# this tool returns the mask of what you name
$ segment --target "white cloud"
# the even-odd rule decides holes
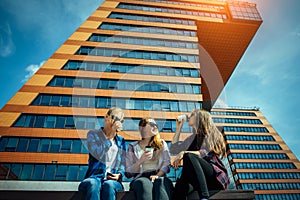
[[[39,65],[35,64],[32,64],[27,67],[26,68],[25,70],[27,74],[25,76],[22,81],[22,82],[26,82],[29,78],[31,78],[32,75],[46,62],[44,61],[42,61]]]
[[[0,26],[0,56],[3,57],[7,57],[11,55],[15,52],[15,46],[12,39],[12,34],[11,29],[9,25],[10,24],[7,24],[3,26]]]

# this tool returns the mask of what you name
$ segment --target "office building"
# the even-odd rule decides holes
[[[7,103],[0,112],[0,135],[1,187],[12,185],[23,187],[34,187],[38,184],[40,188],[50,188],[55,181],[60,181],[59,188],[73,187],[84,178],[87,167],[88,153],[85,142],[87,130],[103,127],[103,118],[109,108],[113,106],[121,107],[125,113],[125,122],[121,134],[128,143],[139,138],[138,127],[139,118],[151,116],[156,119],[161,130],[161,137],[167,141],[171,141],[175,128],[175,118],[180,114],[189,112],[194,108],[202,108],[210,110],[261,24],[262,20],[254,4],[244,2],[201,0],[194,1],[138,0],[106,0],[57,50]],[[274,191],[273,187],[261,190],[256,184],[265,182],[252,179],[259,171],[246,170],[243,164],[254,162],[254,158],[241,158],[237,156],[249,156],[238,151],[249,147],[238,147],[234,146],[248,141],[242,139],[230,138],[231,132],[224,128],[224,133],[227,138],[230,163],[237,188],[255,188],[257,194]],[[288,158],[283,162],[280,156],[280,163],[291,163],[296,167],[287,172],[299,174],[299,163],[285,145],[278,155],[286,154]],[[288,192],[286,186],[274,185],[277,193],[298,193],[295,189],[300,184],[294,179],[281,179],[288,182]],[[276,142],[256,142],[278,147]],[[185,125],[183,129],[186,137],[191,130]],[[272,163],[276,163],[277,159],[272,159]],[[273,151],[271,156],[278,156]],[[260,158],[264,161],[268,158]]]

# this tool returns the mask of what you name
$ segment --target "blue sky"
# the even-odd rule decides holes
[[[300,73],[299,69],[300,61],[300,0],[249,0],[256,3],[264,21],[230,79],[217,104],[233,106],[258,106],[262,112],[298,158],[300,158],[299,138],[298,134],[300,127],[300,110],[299,105],[300,97],[298,88],[300,84]],[[26,81],[42,63],[50,57],[56,50],[103,1],[97,0],[53,0],[49,1],[37,0],[0,0],[0,89],[1,93],[0,108],[19,90]]]

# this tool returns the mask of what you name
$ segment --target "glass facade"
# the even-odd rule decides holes
[[[224,126],[223,129],[226,132],[270,132],[264,127],[244,127],[228,126]]]
[[[63,69],[66,70],[81,70],[85,71],[108,72],[116,72],[120,73],[137,74],[143,74],[159,76],[169,76],[184,77],[188,77],[199,78],[200,74],[198,69],[180,68],[165,67],[161,66],[141,65],[118,64],[114,63],[105,63],[89,62],[69,61],[64,65]]]
[[[189,94],[200,94],[200,85],[193,84],[182,84],[166,83],[139,81],[127,81],[121,80],[103,79],[85,78],[63,77],[54,77],[47,86],[58,87],[83,88],[99,89],[120,90],[124,90],[154,92],[182,93]]]
[[[174,24],[178,24],[196,26],[195,21],[191,20],[187,20],[183,19],[175,18],[164,17],[150,16],[135,14],[136,15],[132,14],[122,13],[112,12],[108,17],[108,18],[117,19],[131,20],[149,22],[156,22]]]
[[[135,5],[126,3],[121,3],[116,7],[130,10],[138,10],[154,12],[159,12],[175,14],[179,14],[196,16],[207,17],[220,18],[227,19],[227,16],[224,12],[223,14],[218,12],[207,12],[191,10],[177,9],[168,8],[151,6],[147,6],[143,5],[144,6],[139,5]]]
[[[271,136],[262,136],[246,135],[226,135],[225,138],[227,140],[232,140],[249,141],[275,141],[275,139]]]
[[[279,160],[285,159],[289,159],[289,157],[285,154],[281,153],[232,153],[228,155],[228,159],[230,160],[235,159],[281,159]]]
[[[236,169],[296,169],[295,165],[292,163],[234,163],[236,164],[232,164],[231,167],[233,171]]]
[[[170,4],[179,5],[189,6],[193,7],[208,8],[218,9],[220,11],[225,9],[225,7],[221,5],[213,5],[202,3],[199,2],[199,3],[182,2],[178,1],[174,1],[158,0],[144,0],[142,1],[151,2],[158,2]]]
[[[213,119],[215,123],[227,123],[242,124],[262,124],[262,122],[260,120],[256,119],[244,119],[228,118],[215,118]]]
[[[257,9],[255,4],[252,4],[240,2],[233,2],[233,1],[229,3],[229,9],[231,13],[233,19],[251,20],[259,21],[263,20],[262,19]]]
[[[199,59],[198,55],[183,54],[177,53],[155,52],[146,51],[138,50],[132,50],[116,49],[112,49],[96,47],[80,47],[80,48],[76,53],[76,54],[81,55],[104,56],[109,57],[132,58],[136,59],[157,60],[173,61],[178,62],[185,62],[198,63]]]
[[[236,116],[256,116],[256,114],[251,112],[240,112],[224,111],[212,111],[211,114],[214,115],[221,115]]]
[[[18,137],[8,137],[4,136],[6,137],[1,137],[0,142],[0,151],[3,152],[29,152],[52,153],[69,153],[86,154],[89,152],[86,148],[85,140],[77,139],[62,139],[56,138],[58,139],[50,138],[40,138]]]
[[[196,37],[197,35],[195,31],[179,29],[174,29],[159,27],[145,26],[139,25],[123,24],[111,23],[103,22],[99,27],[99,29],[106,30],[126,31],[133,32],[137,32],[155,34],[175,35],[182,36],[187,36]]]
[[[194,108],[201,109],[201,102],[185,101],[158,100],[138,99],[112,98],[108,97],[94,97],[82,96],[60,95],[56,95],[40,94],[30,105],[43,106],[50,106],[71,107],[94,108],[102,108],[119,107],[123,109],[134,110],[151,110],[177,112],[188,112]]]
[[[89,39],[88,41],[99,42],[111,43],[130,44],[148,46],[157,46],[164,47],[179,48],[194,49],[198,49],[197,45],[199,45],[195,42],[184,42],[172,40],[160,39],[153,39],[138,37],[117,36],[113,35],[107,35],[93,34]]]
[[[227,145],[229,149],[239,149],[256,150],[281,150],[281,149],[280,145],[276,144],[229,144]]]
[[[268,173],[269,172],[261,173],[243,173],[241,172],[237,174],[240,179],[300,179],[300,173],[284,172]]]
[[[248,184],[241,184],[244,189],[264,190],[299,190],[300,186],[300,183],[250,183]]]
[[[77,116],[69,115],[71,116],[63,115],[40,115],[26,114],[22,114],[16,121],[13,126],[15,127],[38,128],[49,128],[56,129],[54,128],[67,129],[87,129],[89,130],[94,129],[98,129],[104,126],[104,122],[103,117],[81,116]],[[156,119],[158,127],[161,132],[176,132],[176,120],[164,120]],[[138,126],[140,119],[128,118],[124,118],[123,129],[125,131],[138,131]],[[190,127],[185,123],[182,128],[182,132],[191,132]]]

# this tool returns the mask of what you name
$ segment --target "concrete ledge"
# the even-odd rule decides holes
[[[5,191],[1,190],[0,193],[0,200],[55,200],[84,200],[84,193],[76,191]],[[214,194],[208,199],[213,200],[252,200],[255,198],[254,191],[250,190],[223,190],[221,191],[210,191]],[[123,192],[118,192],[117,196],[117,200],[135,200],[136,198],[134,192],[130,191]],[[188,196],[188,200],[198,200],[199,198],[197,192],[193,192]]]

